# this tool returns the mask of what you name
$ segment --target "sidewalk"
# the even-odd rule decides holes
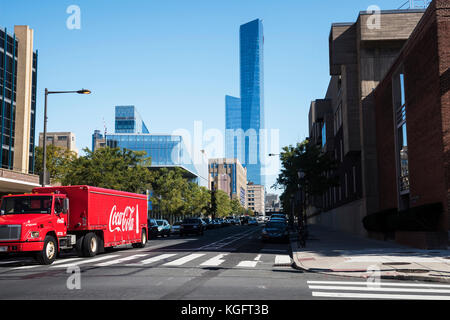
[[[290,235],[293,258],[296,267],[305,271],[344,276],[364,278],[373,277],[378,275],[371,270],[376,270],[381,279],[393,279],[443,282],[450,283],[450,250],[423,250],[402,246],[392,242],[379,241],[357,236],[315,225],[309,225],[309,236],[306,242],[306,248],[298,247],[297,235],[295,232]]]

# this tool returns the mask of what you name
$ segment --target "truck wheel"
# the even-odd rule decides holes
[[[81,237],[78,237],[76,242],[75,249],[78,256],[81,257],[83,256],[83,248],[84,236],[79,236]]]
[[[54,237],[50,236],[46,236],[44,242],[43,250],[41,252],[37,253],[36,257],[38,262],[43,265],[48,265],[52,264],[55,260],[57,255],[58,247],[57,248],[57,243]]]
[[[87,234],[84,237],[83,244],[82,248],[83,256],[87,257],[91,257],[95,256],[98,252],[99,248],[99,242],[97,236],[93,233],[92,232]]]
[[[142,229],[141,236],[141,242],[139,243],[133,244],[131,245],[135,248],[144,248],[146,246],[147,242],[147,235],[145,229]]]

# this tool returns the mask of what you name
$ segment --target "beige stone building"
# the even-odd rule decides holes
[[[26,26],[15,26],[13,34],[6,29],[0,27],[0,107],[3,111],[0,117],[0,195],[5,193],[28,192],[33,188],[39,186],[39,177],[34,175],[35,149],[36,98],[37,90],[37,64],[38,54],[33,48],[33,30]]]
[[[78,150],[76,147],[76,138],[74,133],[70,132],[48,132],[47,134],[46,141],[47,139],[46,145],[52,145],[54,146],[63,148],[76,153],[78,156]],[[39,146],[42,147],[43,145],[43,133],[39,133]]]
[[[250,183],[247,186],[247,207],[253,211],[257,214],[261,215],[265,215],[265,187],[262,185],[257,185]]]
[[[230,198],[239,200],[242,206],[246,208],[247,180],[247,171],[241,164],[238,159],[228,158],[219,158],[215,159],[209,159],[209,187],[212,188],[213,181],[216,189],[220,189],[229,194]]]

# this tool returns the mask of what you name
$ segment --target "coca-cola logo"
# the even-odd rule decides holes
[[[136,233],[139,233],[138,222],[139,216],[138,209],[138,205],[136,205],[136,208],[127,206],[123,212],[118,211],[116,205],[114,205],[111,211],[109,221],[109,231],[112,232],[117,231],[122,232],[126,232],[136,230]],[[136,228],[134,227],[136,222]]]

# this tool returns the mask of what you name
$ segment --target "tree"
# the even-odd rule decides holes
[[[217,190],[216,193],[217,212],[217,216],[220,217],[224,217],[228,216],[231,212],[232,210],[231,201],[227,193],[221,190]]]
[[[138,152],[125,149],[115,148],[101,148],[93,152],[86,148],[83,151],[87,154],[72,161],[67,165],[67,171],[62,178],[63,185],[87,185],[111,189],[126,191],[136,193],[142,193],[151,188],[151,184],[153,177],[148,168],[151,162],[150,158],[147,158],[145,152]]]
[[[52,145],[48,145],[46,148],[46,155],[47,153],[46,162],[47,172],[48,172],[52,180],[60,182],[66,174],[69,168],[69,164],[77,158],[76,153],[67,149]],[[42,164],[43,160],[43,147],[35,147],[35,172],[37,175],[41,175],[43,170]]]
[[[320,146],[315,145],[308,140],[305,140],[294,147],[290,146],[284,147],[280,157],[282,164],[282,170],[274,186],[284,189],[281,199],[283,203],[283,208],[291,213],[293,210],[292,201],[299,192],[303,192],[304,196],[302,203],[302,210],[298,212],[299,225],[304,218],[304,210],[306,206],[306,200],[311,197],[323,195],[329,188],[338,185],[338,180],[334,172],[337,167],[337,162],[330,157],[328,153],[322,152]]]

